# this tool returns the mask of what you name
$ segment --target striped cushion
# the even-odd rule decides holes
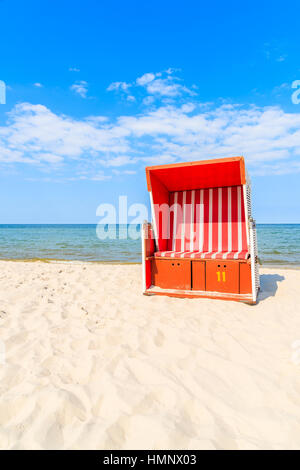
[[[244,251],[236,252],[233,251],[229,252],[203,252],[195,251],[177,252],[173,251],[155,252],[154,255],[155,257],[176,258],[191,258],[200,259],[198,258],[207,259],[240,259],[244,260],[249,258],[249,254],[248,250],[242,250]]]
[[[214,259],[247,259],[249,255],[245,214],[243,190],[242,186],[233,186],[235,187],[217,188],[174,192],[170,194],[170,236],[167,242],[167,251],[157,251],[154,256],[165,257],[172,257]]]

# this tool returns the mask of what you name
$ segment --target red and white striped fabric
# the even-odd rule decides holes
[[[242,186],[183,191],[170,193],[170,235],[167,245],[168,251],[159,251],[155,253],[155,257],[169,257],[215,259],[247,259],[249,255],[245,215],[243,190]]]

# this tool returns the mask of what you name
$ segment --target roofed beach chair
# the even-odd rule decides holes
[[[146,167],[147,186],[150,195],[152,218],[152,225],[145,221],[142,232],[143,290],[146,295],[156,294],[183,297],[207,297],[241,301],[249,303],[256,303],[259,286],[258,260],[255,223],[251,214],[251,188],[243,156],[194,162]]]

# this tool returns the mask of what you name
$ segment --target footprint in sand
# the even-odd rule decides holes
[[[3,319],[5,317],[6,313],[5,311],[0,311],[0,319]]]

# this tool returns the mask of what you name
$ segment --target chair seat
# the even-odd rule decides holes
[[[189,251],[182,252],[170,251],[159,251],[154,253],[154,257],[169,258],[191,258],[200,259],[198,258],[205,259],[232,259],[245,260],[249,258],[250,254],[248,250],[242,250],[244,251],[216,252],[211,252]]]

